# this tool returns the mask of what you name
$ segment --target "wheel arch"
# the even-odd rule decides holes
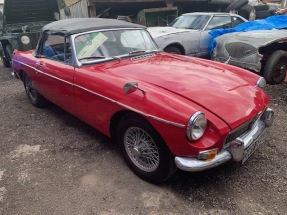
[[[259,48],[258,52],[263,56],[261,62],[261,63],[262,64],[260,73],[262,76],[264,68],[266,63],[269,58],[274,52],[278,50],[287,51],[287,42],[281,43],[280,41],[276,41],[272,43],[271,43],[266,46],[262,47]]]
[[[19,72],[19,77],[22,82],[24,82],[24,75],[27,73],[22,69],[20,69]]]
[[[138,117],[142,119],[151,126],[160,137],[163,140],[162,136],[160,134],[154,126],[142,115],[136,112],[129,110],[121,110],[116,113],[111,117],[110,124],[109,128],[111,137],[113,141],[114,142],[116,143],[117,142],[116,137],[116,133],[117,127],[119,123],[122,118],[129,114],[134,114],[138,116]]]
[[[186,52],[183,46],[179,43],[172,43],[170,44],[169,44],[166,46],[165,47],[163,50],[165,50],[169,47],[175,47],[180,50],[181,54],[184,55],[186,54]]]

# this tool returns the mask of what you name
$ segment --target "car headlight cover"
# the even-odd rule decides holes
[[[207,120],[205,116],[202,112],[198,111],[189,119],[188,124],[186,130],[187,137],[191,140],[197,140],[202,137],[206,129],[207,125]]]
[[[27,36],[23,36],[21,37],[21,41],[23,44],[27,44],[26,45],[30,43],[30,38]]]
[[[266,81],[264,77],[260,77],[257,82],[256,85],[257,86],[261,88],[267,87],[266,86]]]

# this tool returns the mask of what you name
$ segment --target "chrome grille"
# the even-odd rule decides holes
[[[258,117],[256,117],[251,120],[247,122],[230,132],[225,139],[224,146],[225,147],[227,147],[231,141],[232,141],[239,137],[248,131],[250,131],[252,128],[252,126]]]

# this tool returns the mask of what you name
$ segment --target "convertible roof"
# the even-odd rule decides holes
[[[68,35],[85,32],[88,31],[105,29],[122,28],[145,28],[144,26],[127,22],[114,19],[94,18],[74,18],[70,19],[66,19],[53,22],[48,24],[43,27],[42,32],[47,31],[57,32],[62,33],[66,35]]]

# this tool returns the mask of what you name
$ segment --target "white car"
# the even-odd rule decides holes
[[[248,20],[236,14],[226,13],[204,12],[196,12],[194,13],[187,13],[182,15],[174,20],[169,26],[165,27],[151,27],[147,28],[159,47],[161,49],[167,52],[178,54],[200,57],[209,57],[209,50],[208,48],[211,41],[211,36],[207,33],[211,30],[215,29],[219,29],[232,28]]]

